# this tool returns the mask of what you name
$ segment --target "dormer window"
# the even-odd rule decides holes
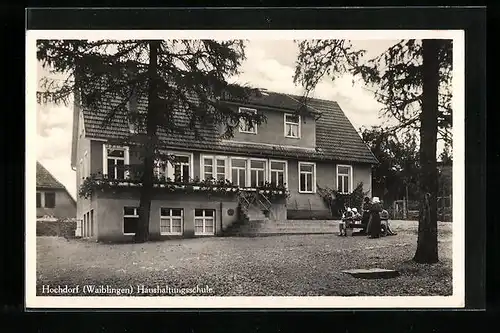
[[[299,115],[288,114],[284,114],[284,133],[285,137],[290,138],[300,138],[301,132],[301,120]]]
[[[240,123],[239,132],[243,133],[256,134],[257,134],[257,126],[254,122],[250,122],[245,119],[241,118]],[[257,110],[255,109],[240,107],[239,110],[240,113],[252,113],[256,114]]]

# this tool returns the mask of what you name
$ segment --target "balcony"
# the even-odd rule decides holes
[[[199,178],[191,179],[180,179],[172,180],[169,178],[155,176],[153,180],[153,188],[160,189],[167,192],[172,192],[191,193],[195,192],[215,194],[231,195],[243,192],[251,192],[261,194],[265,196],[270,200],[277,198],[285,198],[289,195],[286,186],[278,186],[274,184],[266,183],[262,186],[256,187],[240,187],[227,180],[217,180],[213,179],[205,180],[200,180]],[[86,198],[90,198],[96,190],[101,190],[121,188],[140,188],[142,185],[141,176],[135,173],[125,173],[125,179],[110,178],[102,173],[98,173],[85,178],[79,190],[79,197]]]

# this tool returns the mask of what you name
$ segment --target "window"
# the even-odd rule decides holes
[[[226,180],[226,160],[224,159],[220,159],[216,158],[216,179],[219,180]]]
[[[301,133],[300,132],[301,129],[300,126],[301,123],[299,115],[285,114],[284,117],[284,133],[285,137],[292,138],[300,138]]]
[[[352,190],[352,166],[346,165],[337,165],[337,187],[339,192],[342,193],[350,193]]]
[[[207,179],[206,180],[215,178],[214,177],[214,171],[213,160],[214,159],[205,157],[204,159],[203,157],[203,179]]]
[[[170,160],[166,163],[159,160],[155,161],[156,165],[155,171],[158,176],[167,178],[173,181],[180,182],[182,181],[185,182],[189,181],[192,177],[192,169],[191,165],[192,159],[192,155],[176,154],[172,154],[172,160]]]
[[[299,193],[315,193],[315,163],[299,162]]]
[[[90,220],[89,216],[89,212],[88,211],[85,215],[86,219],[85,218],[86,222],[86,235],[84,236],[89,237],[91,236]]]
[[[55,193],[53,192],[45,192],[44,195],[45,203],[45,207],[48,208],[55,208],[56,203],[55,200]]]
[[[201,161],[202,161],[201,169],[202,171],[202,179],[208,180],[209,179],[222,180],[226,180],[226,158],[221,156],[203,156]]]
[[[42,201],[41,194],[42,193],[38,192],[36,194],[36,206],[37,208],[41,208],[42,206],[41,199]]]
[[[107,158],[108,166],[108,176],[113,179],[124,179],[124,163],[125,165],[124,151],[122,150],[108,149],[108,160]]]
[[[170,163],[173,167],[173,177],[174,181],[189,181],[190,177],[190,158],[187,156],[181,156],[177,155],[176,157],[175,155],[175,160]]]
[[[90,236],[94,237],[94,213],[93,208],[90,212]]]
[[[202,179],[211,179],[222,180],[229,179],[235,185],[239,187],[250,187],[254,188],[262,186],[268,181],[281,186],[285,186],[287,182],[287,162],[283,160],[270,160],[258,158],[229,157],[223,156],[214,156],[202,155],[200,159],[200,175]]]
[[[287,163],[284,161],[275,161],[271,160],[270,163],[270,182],[273,184],[280,186],[284,186],[287,182],[286,178],[287,172]]]
[[[195,235],[214,235],[215,231],[215,210],[203,209],[195,209]]]
[[[252,122],[252,123],[244,119],[240,119],[240,124],[239,131],[243,133],[246,133],[257,134],[257,126],[256,124]],[[258,111],[255,109],[240,107],[239,110],[240,113],[255,113]]]
[[[183,210],[175,208],[160,208],[160,235],[182,235],[182,224]]]
[[[135,235],[137,229],[139,218],[138,212],[138,208],[134,207],[124,207],[123,231],[124,235]]]
[[[250,186],[254,188],[259,186],[263,186],[266,180],[266,161],[264,160],[250,160]]]
[[[87,216],[86,212],[83,216],[83,232],[82,237],[87,237]]]
[[[232,158],[231,161],[231,172],[232,180],[233,184],[234,184],[240,187],[246,187],[246,177],[247,161],[246,159],[236,158]]]
[[[123,179],[128,178],[128,173],[125,169],[125,165],[129,165],[129,151],[128,147],[114,147],[105,145],[103,152],[103,169],[105,174],[107,174],[110,179]]]

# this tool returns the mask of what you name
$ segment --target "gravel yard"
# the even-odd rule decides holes
[[[439,245],[440,263],[433,265],[419,265],[410,261],[416,249],[417,235],[417,223],[408,221],[392,221],[391,226],[398,235],[374,239],[361,236],[349,237],[339,237],[333,234],[325,235],[299,235],[246,238],[240,237],[215,237],[165,241],[142,244],[104,244],[53,237],[37,237],[37,295],[43,295],[42,286],[79,287],[77,295],[86,296],[101,296],[95,294],[83,293],[83,286],[95,285],[122,288],[141,285],[151,288],[158,286],[176,288],[210,287],[210,292],[190,295],[219,296],[366,296],[452,295],[452,268],[451,223],[439,223]],[[372,267],[400,270],[401,276],[391,279],[379,279],[373,280],[355,279],[341,270]],[[159,295],[153,291],[134,295]]]

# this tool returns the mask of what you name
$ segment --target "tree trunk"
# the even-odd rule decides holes
[[[158,103],[158,87],[157,72],[158,52],[160,45],[160,41],[150,41],[149,46],[150,50],[148,72],[148,106],[146,128],[147,141],[144,148],[143,165],[143,174],[142,185],[140,193],[139,216],[139,222],[135,236],[135,242],[140,243],[147,242],[149,238],[149,226],[151,202],[152,197],[154,174],[154,159],[157,140],[157,125]]]
[[[417,249],[413,261],[420,263],[434,263],[438,262],[437,226],[437,207],[438,179],[436,157],[438,124],[437,120],[438,102],[439,74],[438,52],[441,42],[438,40],[423,40],[423,90],[422,111],[420,115],[421,126],[420,133],[420,162],[421,166],[420,171],[420,205]]]

